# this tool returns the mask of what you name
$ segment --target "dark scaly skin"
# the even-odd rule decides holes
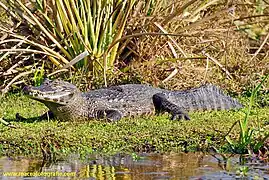
[[[29,86],[24,88],[24,92],[31,98],[39,101],[45,104],[51,111],[51,116],[54,116],[63,121],[73,121],[95,119],[106,119],[110,121],[115,121],[120,119],[123,117],[157,114],[167,112],[171,114],[173,120],[183,118],[187,120],[190,119],[186,111],[201,110],[226,110],[230,109],[241,108],[242,106],[239,102],[226,95],[218,88],[212,85],[206,85],[194,89],[183,91],[172,91],[153,87],[148,85],[134,84],[120,85],[91,91],[83,93],[78,90],[75,86],[70,83],[64,81],[58,80],[53,81],[46,79],[42,85],[38,87]]]

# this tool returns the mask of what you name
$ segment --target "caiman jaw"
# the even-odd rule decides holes
[[[55,94],[52,92],[42,92],[35,89],[34,89],[35,87],[28,86],[23,89],[23,91],[24,93],[31,98],[40,101],[44,102],[42,101],[52,102],[64,105],[68,103],[66,100],[66,97],[71,98],[73,97],[73,93],[67,92],[63,92],[59,95],[60,94]]]
[[[53,81],[53,82],[49,80],[45,80],[43,84],[40,86],[39,87],[27,86],[23,88],[23,92],[28,96],[33,99],[40,101],[44,103],[46,102],[50,102],[55,103],[61,105],[66,105],[74,95],[74,94],[78,92],[78,89],[73,85],[69,83],[58,80]]]

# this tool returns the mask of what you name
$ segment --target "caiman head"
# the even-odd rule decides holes
[[[60,80],[53,80],[45,79],[45,80],[40,86],[36,87],[30,86],[26,86],[23,90],[25,94],[31,98],[41,102],[47,105],[50,104],[61,105],[65,105],[69,103],[73,98],[76,95],[80,92],[78,88],[74,85],[70,83]]]

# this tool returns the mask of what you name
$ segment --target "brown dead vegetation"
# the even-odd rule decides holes
[[[168,1],[162,0],[151,4],[147,1],[138,1],[126,26],[125,35],[129,35],[139,33],[166,33],[181,34],[177,36],[143,35],[122,41],[120,50],[121,54],[116,61],[114,69],[108,75],[108,84],[117,84],[134,82],[139,83],[147,83],[173,89],[178,89],[198,86],[205,83],[209,83],[216,84],[230,91],[239,93],[251,87],[259,81],[264,75],[269,73],[269,4],[265,1],[248,1],[242,0],[236,1],[218,1],[205,8],[206,1]],[[0,80],[2,84],[2,89],[17,74],[23,72],[19,68],[25,67],[30,64],[37,63],[37,66],[41,66],[43,61],[30,59],[26,61],[14,69],[17,73],[8,76],[4,76],[13,65],[19,63],[22,58],[16,58],[15,54],[6,59],[0,60],[1,67]],[[70,72],[66,77],[71,76],[83,77],[86,87],[94,88],[97,84],[98,78],[93,78],[88,74],[78,72],[74,73]],[[45,66],[47,74],[55,70],[51,63],[46,62]],[[264,88],[269,87],[269,83],[265,83]],[[41,60],[44,56],[38,55]],[[185,7],[188,2],[189,6]],[[5,36],[4,32],[1,36]]]

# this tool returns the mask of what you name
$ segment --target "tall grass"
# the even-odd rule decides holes
[[[173,88],[187,87],[196,86],[202,82],[208,81],[216,83],[224,79],[227,73],[230,80],[236,80],[230,83],[234,91],[243,89],[238,88],[239,81],[236,85],[232,84],[238,81],[237,77],[248,76],[247,72],[251,74],[256,74],[247,69],[251,64],[244,65],[250,55],[246,51],[246,37],[241,35],[246,32],[259,37],[263,36],[266,30],[261,35],[254,32],[253,27],[258,24],[263,28],[269,5],[261,5],[261,1],[247,3],[243,0],[225,3],[219,0],[210,1],[204,0],[199,1],[195,0],[185,1],[171,0],[147,0],[143,1],[133,0],[110,0],[106,1],[96,0],[40,0],[36,1],[6,0],[5,4],[1,1],[0,6],[5,9],[13,20],[14,26],[10,27],[0,23],[0,33],[6,38],[0,37],[0,65],[7,64],[4,68],[0,68],[0,82],[4,84],[3,87],[8,84],[23,82],[27,74],[31,77],[44,65],[44,76],[51,76],[64,71],[67,78],[72,79],[76,71],[82,76],[74,79],[83,79],[88,88],[96,79],[105,82],[102,78],[109,74],[110,83],[122,83],[121,78],[128,82],[145,82],[168,86],[172,84]],[[266,46],[266,39],[253,58],[253,62],[260,58],[260,54]],[[255,19],[255,23],[246,21],[249,19]],[[262,67],[266,60],[262,59],[260,63]],[[204,75],[198,69],[204,69]],[[177,34],[177,37],[172,37],[171,34]],[[245,67],[242,71],[236,70]],[[67,68],[71,71],[62,70]]]
[[[117,56],[118,43],[116,44],[103,62],[102,55],[109,45],[113,42],[122,37],[126,23],[135,0],[110,0],[106,1],[98,0],[82,0],[78,1],[72,0],[52,0],[30,1],[25,4],[20,0],[7,0],[8,7],[4,8],[11,12],[12,12],[17,20],[26,24],[31,33],[26,35],[20,32],[10,34],[14,39],[2,41],[1,43],[14,42],[22,42],[31,45],[29,52],[34,52],[34,49],[38,49],[45,54],[47,54],[50,61],[57,67],[62,67],[67,64],[73,59],[87,50],[87,56],[72,67],[77,68],[83,67],[97,76],[102,74],[105,63],[109,68],[113,68],[113,65]],[[1,28],[2,31],[7,31],[7,29]]]
[[[229,136],[225,137],[231,148],[233,152],[241,154],[243,154],[247,152],[252,155],[252,152],[258,152],[260,149],[264,144],[269,137],[269,132],[267,131],[264,136],[259,140],[254,140],[253,136],[255,131],[259,131],[259,128],[258,130],[249,127],[249,118],[252,108],[255,103],[255,100],[257,96],[257,94],[264,82],[268,79],[269,75],[268,73],[262,80],[252,91],[252,92],[247,110],[244,120],[240,120],[234,123],[230,130],[231,131],[236,124],[237,123],[239,123],[240,130],[239,134],[239,139],[236,141],[231,140]]]

